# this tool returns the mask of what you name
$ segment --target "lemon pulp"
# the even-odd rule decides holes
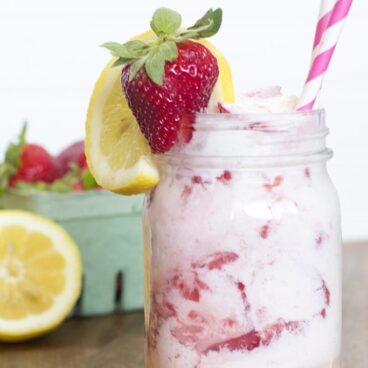
[[[77,246],[62,228],[46,218],[21,211],[13,211],[1,210],[0,215],[0,339],[7,341],[22,340],[40,335],[58,326],[70,312],[80,294],[81,286],[81,261]]]

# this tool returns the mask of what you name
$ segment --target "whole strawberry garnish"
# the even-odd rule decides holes
[[[65,149],[57,156],[57,160],[59,167],[60,175],[65,175],[70,169],[72,164],[77,164],[79,168],[83,169],[87,167],[84,145],[84,141],[78,141],[69,146]]]
[[[218,78],[219,70],[216,58],[204,45],[189,40],[213,36],[219,30],[222,19],[222,9],[210,10],[189,29],[181,29],[181,16],[174,11],[166,8],[160,8],[154,13],[151,23],[151,27],[157,37],[149,42],[137,41],[130,41],[124,44],[108,43],[104,44],[117,59],[114,65],[124,65],[122,72],[122,87],[130,107],[142,131],[149,143],[153,152],[160,153],[168,151],[180,136],[184,142],[190,140],[192,118],[195,113],[205,111]]]
[[[19,182],[32,183],[40,182],[47,183],[51,183],[58,177],[59,173],[55,159],[44,148],[39,145],[27,143],[26,140],[26,124],[25,124],[20,135],[19,134],[18,142],[10,144],[5,155],[5,162],[0,165],[0,193],[4,191],[8,186],[15,187]]]

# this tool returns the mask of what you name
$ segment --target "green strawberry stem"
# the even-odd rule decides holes
[[[5,159],[4,163],[0,164],[0,196],[4,194],[8,187],[10,177],[15,174],[21,163],[20,158],[22,151],[26,143],[27,123],[28,122],[24,122],[22,129],[18,137],[18,141],[10,143],[5,154]]]
[[[136,40],[121,44],[114,42],[106,42],[102,46],[108,49],[117,59],[112,66],[130,65],[129,75],[129,79],[132,80],[140,70],[144,67],[147,74],[152,81],[158,85],[162,85],[164,78],[164,70],[166,62],[176,60],[178,56],[177,44],[189,39],[197,39],[210,37],[217,33],[221,26],[222,20],[222,10],[219,8],[215,10],[209,9],[204,16],[197,21],[194,25],[186,29],[181,29],[182,18],[180,14],[173,10],[166,8],[159,8],[154,13],[150,24],[151,28],[158,38],[148,42]]]
[[[81,173],[81,181],[83,185],[84,189],[89,190],[93,189],[97,187],[98,187],[97,183],[95,179],[91,173],[88,169],[84,169]]]

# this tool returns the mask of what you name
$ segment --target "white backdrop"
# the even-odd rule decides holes
[[[224,23],[219,35],[215,36],[214,41],[227,57],[232,66],[237,88],[241,90],[274,84],[283,84],[286,92],[298,94],[305,78],[310,58],[310,51],[320,0],[173,0],[164,2],[159,0],[66,0],[57,2],[46,0],[14,0],[0,3],[0,151],[4,151],[7,142],[17,134],[24,119],[30,122],[29,139],[43,144],[54,153],[70,142],[83,136],[86,107],[96,77],[109,58],[108,52],[97,46],[106,41],[122,41],[146,29],[153,10],[160,6],[169,6],[178,10],[183,14],[184,24],[189,25],[210,7],[221,6],[224,10]],[[368,239],[367,215],[365,211],[368,207],[368,170],[367,166],[368,148],[368,42],[368,1],[356,0],[325,83],[321,102],[328,110],[328,122],[332,131],[328,142],[335,152],[335,157],[329,164],[331,174],[340,194],[343,209],[344,231],[344,240],[355,240]]]

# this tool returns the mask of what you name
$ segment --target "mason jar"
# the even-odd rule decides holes
[[[144,209],[144,221],[146,288],[146,368],[340,368],[341,310],[341,235],[338,197],[326,169],[326,162],[333,154],[325,145],[327,133],[324,111],[296,112],[285,114],[197,114],[194,125],[183,127],[192,133],[189,143],[179,142],[168,153],[156,156],[162,181],[146,197]]]

